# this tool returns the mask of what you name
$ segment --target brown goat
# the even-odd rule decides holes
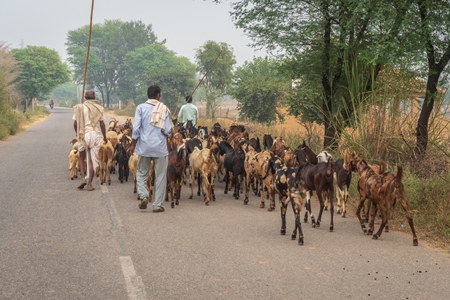
[[[100,182],[101,185],[106,182],[106,174],[108,177],[108,185],[112,184],[111,183],[111,178],[110,176],[111,170],[116,167],[113,164],[114,149],[110,141],[109,141],[105,144],[106,143],[101,143],[101,144],[98,155],[99,164],[99,168]]]
[[[358,206],[356,214],[360,222],[361,227],[364,233],[371,235],[373,232],[373,224],[376,213],[376,209],[372,209],[369,230],[366,230],[364,222],[361,217],[360,212],[366,198],[368,198],[374,206],[379,205],[382,217],[382,222],[377,232],[373,235],[373,239],[378,239],[387,224],[388,220],[387,214],[390,207],[394,206],[398,199],[403,208],[413,235],[413,245],[418,246],[418,239],[416,235],[411,214],[410,215],[409,205],[406,199],[404,187],[402,182],[403,170],[402,166],[397,166],[397,175],[393,176],[394,174],[384,173],[384,163],[380,162],[380,167],[379,174],[369,167],[366,161],[356,154],[353,154],[351,162],[352,169],[358,172],[360,176],[358,183],[358,191],[360,195],[360,202]]]
[[[206,148],[201,150],[196,146],[191,154],[190,152],[189,161],[189,165],[191,176],[191,180],[190,184],[191,190],[189,199],[193,199],[193,191],[194,187],[195,179],[201,181],[202,188],[204,196],[205,205],[209,205],[211,199],[215,200],[214,189],[214,181],[217,171],[217,163],[213,154],[213,152],[217,150],[217,145],[213,144],[210,149]],[[200,182],[199,183],[199,189],[197,194],[200,195]]]
[[[72,180],[78,176],[78,168],[79,170],[78,164],[79,154],[78,152],[77,141],[78,140],[74,139],[70,142],[72,144],[72,148],[70,152],[68,157],[69,161],[69,165],[68,169]]]
[[[167,185],[166,200],[167,202],[170,194],[171,201],[171,207],[174,208],[175,204],[179,205],[180,196],[181,192],[181,188],[184,176],[184,171],[186,166],[186,162],[185,151],[184,146],[180,146],[178,150],[176,149],[169,152],[168,160],[167,177]]]
[[[260,194],[261,197],[260,208],[264,208],[265,204],[263,182],[268,190],[268,194],[270,197],[270,203],[268,211],[272,211],[275,207],[275,195],[273,187],[273,182],[274,176],[270,173],[265,177],[269,159],[273,156],[267,149],[261,152],[257,152],[251,146],[243,147],[245,154],[245,159],[244,164],[246,175],[246,192],[244,202],[244,204],[248,204],[249,198],[249,186],[251,183],[254,193],[258,194],[257,190],[258,188],[258,182],[261,181],[261,185]],[[264,180],[261,179],[264,177]]]

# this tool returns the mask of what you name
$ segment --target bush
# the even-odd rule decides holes
[[[20,126],[20,123],[22,119],[22,115],[19,113],[14,112],[16,111],[5,111],[7,112],[3,112],[0,116],[0,140],[2,140],[11,135],[15,135],[19,130]]]

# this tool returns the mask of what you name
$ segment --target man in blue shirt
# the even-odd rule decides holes
[[[155,188],[153,206],[153,212],[164,212],[162,205],[165,197],[167,181],[168,152],[167,143],[167,138],[170,134],[172,129],[172,123],[169,109],[160,101],[161,95],[161,89],[158,85],[153,85],[148,88],[147,93],[149,99],[144,103],[137,106],[133,123],[132,142],[129,151],[131,155],[135,151],[139,156],[137,166],[137,189],[141,202],[138,207],[145,210],[149,201],[149,195],[146,184],[148,176],[151,161],[154,161],[155,179]]]
[[[182,121],[185,125],[188,120],[191,120],[194,127],[196,126],[198,118],[198,111],[197,107],[193,104],[192,103],[192,96],[186,96],[186,101],[187,103],[182,106],[179,112],[178,117],[178,118],[182,117]]]

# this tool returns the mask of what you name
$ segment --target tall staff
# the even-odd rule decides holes
[[[94,5],[94,0],[92,0],[90,18],[90,26],[88,40],[87,51],[86,55],[84,72],[82,89],[81,94],[81,103],[84,103],[84,96],[86,81],[86,77],[88,65],[89,55],[90,51],[90,47],[92,32],[92,25]]]

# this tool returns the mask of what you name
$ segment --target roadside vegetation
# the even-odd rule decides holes
[[[87,25],[68,32],[66,47],[71,70],[63,63],[53,50],[33,46],[9,51],[6,45],[0,43],[0,135],[17,134],[21,123],[31,121],[40,109],[30,110],[31,99],[43,101],[52,97],[57,106],[73,107],[84,93],[79,88],[85,80],[86,89],[95,89],[102,104],[117,115],[133,117],[135,105],[146,101],[146,87],[150,84],[160,84],[165,102],[175,114],[186,96],[195,93],[194,99],[204,104],[204,114],[199,124],[211,127],[216,120],[226,128],[234,121],[246,126],[251,136],[261,136],[265,133],[282,137],[290,147],[295,148],[304,141],[317,153],[325,149],[339,159],[345,149],[358,153],[370,163],[386,162],[389,170],[396,172],[397,164],[404,167],[403,179],[414,220],[421,240],[435,241],[439,245],[450,245],[450,151],[449,96],[446,90],[450,84],[450,3],[446,1],[403,0],[393,1],[362,0],[358,2],[347,0],[337,2],[284,0],[239,0],[232,3],[230,13],[236,26],[253,39],[252,48],[264,48],[272,54],[269,58],[255,58],[237,67],[232,46],[219,41],[207,41],[196,50],[194,63],[165,46],[166,40],[159,40],[151,25],[138,21],[107,20],[93,26],[89,67],[85,78],[86,37],[89,30]],[[223,114],[221,106],[228,97],[236,99],[238,115],[231,113],[228,119],[219,119]],[[390,223],[393,228],[408,230],[408,226],[403,227],[404,218],[400,206],[397,215]],[[351,188],[351,201],[354,206],[359,202],[355,174]],[[284,121],[295,119],[289,126],[280,126]]]

